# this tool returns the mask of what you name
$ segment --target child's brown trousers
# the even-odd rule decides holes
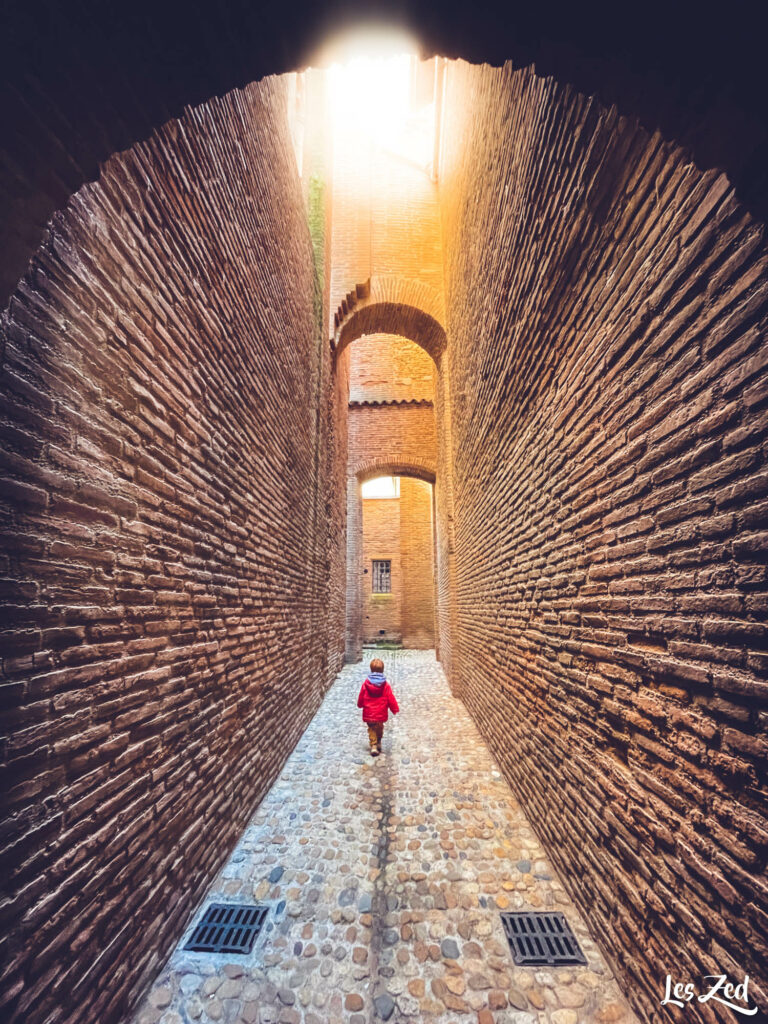
[[[380,750],[384,724],[383,722],[369,722],[367,723],[369,742],[371,749],[376,747]]]

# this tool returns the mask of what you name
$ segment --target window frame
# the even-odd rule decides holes
[[[372,594],[392,594],[392,588],[391,559],[372,559]],[[377,574],[377,566],[387,566],[384,571],[387,589],[381,589],[376,585],[382,583],[381,570],[380,568]]]

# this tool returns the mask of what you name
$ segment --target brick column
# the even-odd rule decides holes
[[[361,563],[362,541],[362,509],[361,486],[357,478],[351,475],[347,480],[347,595],[346,618],[346,650],[345,659],[349,664],[359,661],[362,656],[362,641]]]

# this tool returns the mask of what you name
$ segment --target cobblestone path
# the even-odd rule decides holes
[[[387,673],[401,706],[401,713],[385,727],[382,757],[371,759],[356,697],[371,651],[362,664],[344,669],[210,891],[208,900],[266,902],[271,908],[268,927],[251,956],[209,956],[183,951],[184,937],[134,1018],[136,1024],[192,1024],[223,1021],[254,1024],[372,1024],[377,1021],[488,1024],[606,1024],[636,1020],[553,871],[535,835],[462,704],[452,697],[433,652],[383,652]],[[566,915],[588,961],[587,967],[516,968],[499,920],[500,909],[558,909]]]

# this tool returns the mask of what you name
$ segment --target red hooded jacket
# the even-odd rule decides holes
[[[387,722],[389,709],[395,714],[400,710],[389,683],[385,679],[380,683],[376,683],[367,678],[362,685],[358,699],[357,706],[363,709],[363,722]]]

